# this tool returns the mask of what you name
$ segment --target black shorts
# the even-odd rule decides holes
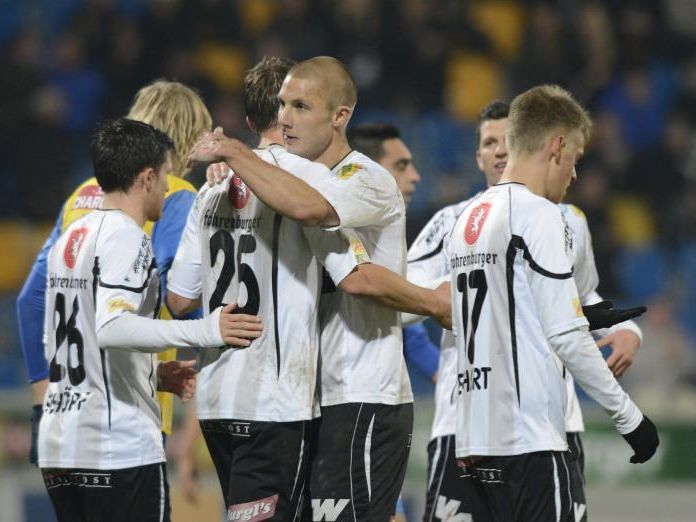
[[[413,405],[409,403],[395,406],[369,403],[351,403],[321,408],[321,418],[315,421],[314,448],[310,477],[311,515],[307,514],[305,519],[315,521],[388,522],[393,515],[404,478],[410,447],[413,422]]]
[[[43,468],[42,473],[47,490],[59,522],[119,522],[127,520],[149,522],[170,522],[169,489],[164,462],[149,465],[116,470],[103,470],[68,468]]]
[[[584,468],[584,449],[578,432],[572,433],[570,432],[566,434],[569,448],[569,455],[568,462],[570,474],[570,478],[571,492],[576,522],[587,522],[587,509],[585,491]]]
[[[458,466],[455,454],[455,435],[450,435],[433,439],[428,446],[428,471],[425,512],[423,518],[423,522],[431,522],[455,519],[456,514],[470,514],[471,510],[468,506],[468,500],[467,487],[470,487],[470,482],[465,480],[461,476],[463,472]]]
[[[299,521],[308,469],[308,440],[310,425],[309,421],[283,423],[229,420],[201,420],[200,425],[219,478],[226,507],[228,520],[260,521],[265,520]]]
[[[469,503],[475,521],[498,522],[575,522],[574,513],[570,491],[570,476],[567,452],[557,452],[545,451],[512,456],[479,458],[473,465],[465,466],[462,478],[469,482],[468,489],[471,493]]]

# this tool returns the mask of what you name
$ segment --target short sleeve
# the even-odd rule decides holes
[[[403,199],[393,177],[387,172],[377,171],[357,163],[353,163],[343,166],[338,174],[317,183],[313,186],[334,208],[340,219],[340,228],[348,227],[353,228],[368,226],[394,219],[404,214],[405,210]]]
[[[135,227],[122,227],[105,237],[97,249],[99,276],[96,299],[96,326],[98,330],[110,321],[124,313],[138,313],[145,298],[152,277],[157,277],[157,269],[149,237],[142,230]]]
[[[169,271],[167,287],[169,291],[189,299],[197,299],[202,294],[202,276],[201,272],[202,256],[199,239],[199,219],[201,208],[207,190],[205,186],[198,195],[188,214],[185,227],[180,239],[174,260]]]
[[[553,204],[535,208],[530,214],[527,225],[521,238],[512,236],[514,245],[523,251],[523,257],[526,262],[527,276],[533,299],[535,301],[542,327],[547,338],[588,324],[583,314],[577,289],[573,277],[571,251],[572,233],[562,218],[559,208]]]
[[[357,235],[350,229],[343,229],[336,231],[328,231],[312,227],[302,229],[314,254],[322,264],[336,286],[353,271],[355,267],[361,264],[370,262],[369,256],[363,243]]]

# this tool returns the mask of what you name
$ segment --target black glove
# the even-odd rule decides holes
[[[654,454],[659,444],[659,439],[656,427],[650,419],[644,415],[643,419],[636,429],[629,433],[623,436],[634,451],[634,455],[630,457],[630,463],[643,463],[649,460]]]
[[[589,329],[593,330],[610,327],[617,324],[641,315],[646,312],[647,308],[642,306],[626,309],[617,309],[613,308],[613,302],[605,300],[595,304],[582,307],[583,312],[589,323]]]
[[[29,461],[31,464],[38,465],[38,441],[39,425],[43,411],[43,404],[39,404],[32,407],[31,422],[31,444],[29,457]]]

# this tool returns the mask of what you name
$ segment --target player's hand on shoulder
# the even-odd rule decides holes
[[[628,368],[632,365],[640,345],[640,337],[634,332],[627,329],[621,329],[611,333],[604,337],[598,340],[597,344],[600,348],[606,346],[611,345],[611,354],[606,361],[609,368],[617,378],[622,377]]]
[[[213,163],[208,166],[206,172],[206,176],[208,185],[212,187],[220,184],[228,177],[229,169],[228,165],[222,161],[217,163]]]
[[[180,397],[183,403],[194,397],[196,386],[196,372],[194,360],[182,361],[175,360],[162,362],[157,366],[157,373],[158,391],[164,391],[172,393]]]
[[[252,341],[260,336],[262,332],[262,324],[260,318],[253,315],[235,313],[236,308],[236,304],[230,304],[225,306],[220,314],[220,330],[222,338],[226,345],[238,348],[244,348],[250,346]]]
[[[644,414],[643,419],[636,429],[629,433],[623,436],[634,451],[634,455],[630,457],[630,463],[643,463],[649,460],[655,453],[659,444],[659,439],[657,429],[653,422]]]

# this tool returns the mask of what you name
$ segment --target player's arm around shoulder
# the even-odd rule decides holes
[[[335,226],[356,228],[370,226],[381,226],[395,219],[405,216],[405,205],[397,184],[393,176],[388,173],[383,167],[365,158],[365,161],[349,163],[341,167],[332,177],[317,184],[316,188],[332,207],[337,215],[338,222],[331,226]]]

